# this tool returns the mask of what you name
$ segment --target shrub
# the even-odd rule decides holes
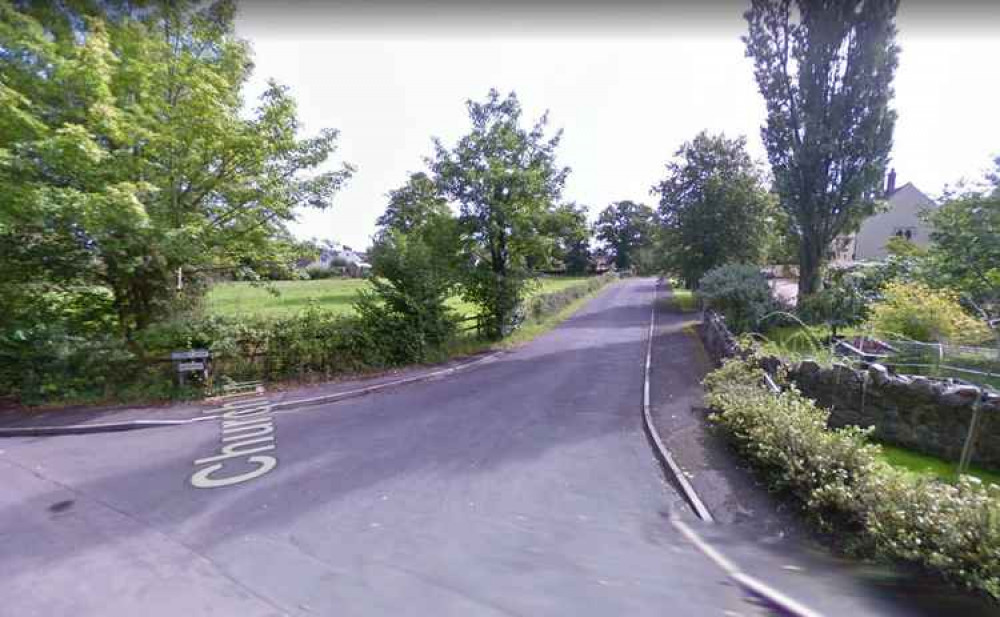
[[[869,323],[876,331],[890,335],[899,335],[918,341],[933,342],[978,343],[990,338],[991,334],[987,325],[966,313],[954,293],[943,290],[934,290],[920,283],[891,282],[885,287],[883,299],[872,306]]]
[[[336,278],[342,277],[346,275],[346,268],[343,266],[332,265],[332,264],[326,267],[320,266],[310,266],[305,269],[304,272],[310,280],[316,280]]]
[[[727,327],[735,334],[739,334],[756,330],[762,317],[778,308],[767,280],[757,267],[749,265],[725,265],[714,268],[703,276],[698,285],[698,294],[703,300],[706,308],[718,311],[725,317]]]
[[[368,336],[379,341],[379,347],[389,353],[388,362],[401,364],[426,360],[431,351],[442,348],[454,335],[456,330],[456,315],[446,304],[457,284],[457,242],[443,236],[449,229],[455,229],[452,219],[446,218],[440,220],[440,234],[432,236],[428,228],[407,232],[391,229],[380,234],[371,252],[373,271],[371,281],[372,291],[361,291],[355,308],[360,317],[360,324]]]
[[[839,269],[830,271],[823,290],[800,299],[795,313],[805,322],[812,324],[824,323],[830,326],[833,335],[836,336],[838,328],[857,325],[865,321],[868,311],[867,297],[862,278],[857,272]]]
[[[711,418],[725,431],[739,451],[770,479],[772,486],[793,495],[821,525],[853,539],[852,548],[885,558],[915,563],[952,581],[1000,599],[1000,486],[982,486],[977,480],[963,476],[956,486],[904,473],[879,460],[879,446],[868,443],[868,431],[853,427],[834,429],[827,428],[828,413],[793,388],[776,394],[762,386],[763,372],[756,357],[745,359],[729,359],[721,368],[706,377],[707,402],[716,413]]]

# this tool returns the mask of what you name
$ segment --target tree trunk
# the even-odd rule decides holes
[[[803,238],[800,247],[798,294],[800,299],[813,294],[821,290],[822,284],[821,276],[824,247],[821,242],[816,242],[808,238]]]

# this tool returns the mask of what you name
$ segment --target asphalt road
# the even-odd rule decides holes
[[[273,413],[270,445],[279,465],[264,475],[232,486],[200,490],[189,483],[196,461],[220,453],[221,422],[215,420],[182,427],[122,433],[0,440],[0,615],[144,615],[757,615],[763,611],[673,530],[665,518],[672,509],[687,509],[678,494],[664,481],[641,428],[642,366],[653,279],[632,279],[615,284],[557,329],[514,351],[462,373],[333,404]]]

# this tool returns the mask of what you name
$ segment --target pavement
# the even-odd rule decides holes
[[[741,567],[807,604],[831,594],[847,593],[850,603],[827,598],[830,615],[908,614],[858,591],[857,573],[815,569],[807,577],[785,567],[801,567],[794,540],[777,552],[766,545],[778,527],[746,522],[766,515],[746,496],[727,497],[728,486],[756,495],[763,491],[719,478],[705,496],[720,523],[700,524],[658,464],[645,437],[641,413],[646,339],[655,280],[631,278],[611,285],[570,319],[528,344],[466,369],[327,403],[293,404],[308,397],[299,392],[268,393],[237,406],[193,408],[184,413],[207,420],[152,430],[0,439],[0,616],[219,615],[723,615],[731,617],[775,614],[737,584],[670,522],[681,520],[728,554],[731,549]],[[660,418],[676,415],[691,426],[703,366],[682,327],[664,317],[654,339],[652,404]],[[683,425],[662,425],[700,491],[707,476],[672,434],[697,435]],[[829,575],[838,577],[830,585],[813,581]]]
[[[911,570],[860,562],[836,554],[811,530],[790,503],[770,493],[727,443],[723,435],[713,430],[703,403],[702,378],[713,366],[695,330],[701,315],[681,312],[669,300],[669,289],[663,287],[656,305],[656,324],[651,353],[651,414],[658,432],[684,476],[717,524],[695,526],[704,540],[722,550],[737,567],[804,604],[817,613],[827,615],[944,615],[983,616],[1000,614],[998,607],[945,585],[941,581]]]

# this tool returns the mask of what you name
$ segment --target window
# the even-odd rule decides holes
[[[911,227],[898,227],[893,230],[893,235],[897,237],[903,238],[907,240],[912,240],[915,235],[915,228]]]

